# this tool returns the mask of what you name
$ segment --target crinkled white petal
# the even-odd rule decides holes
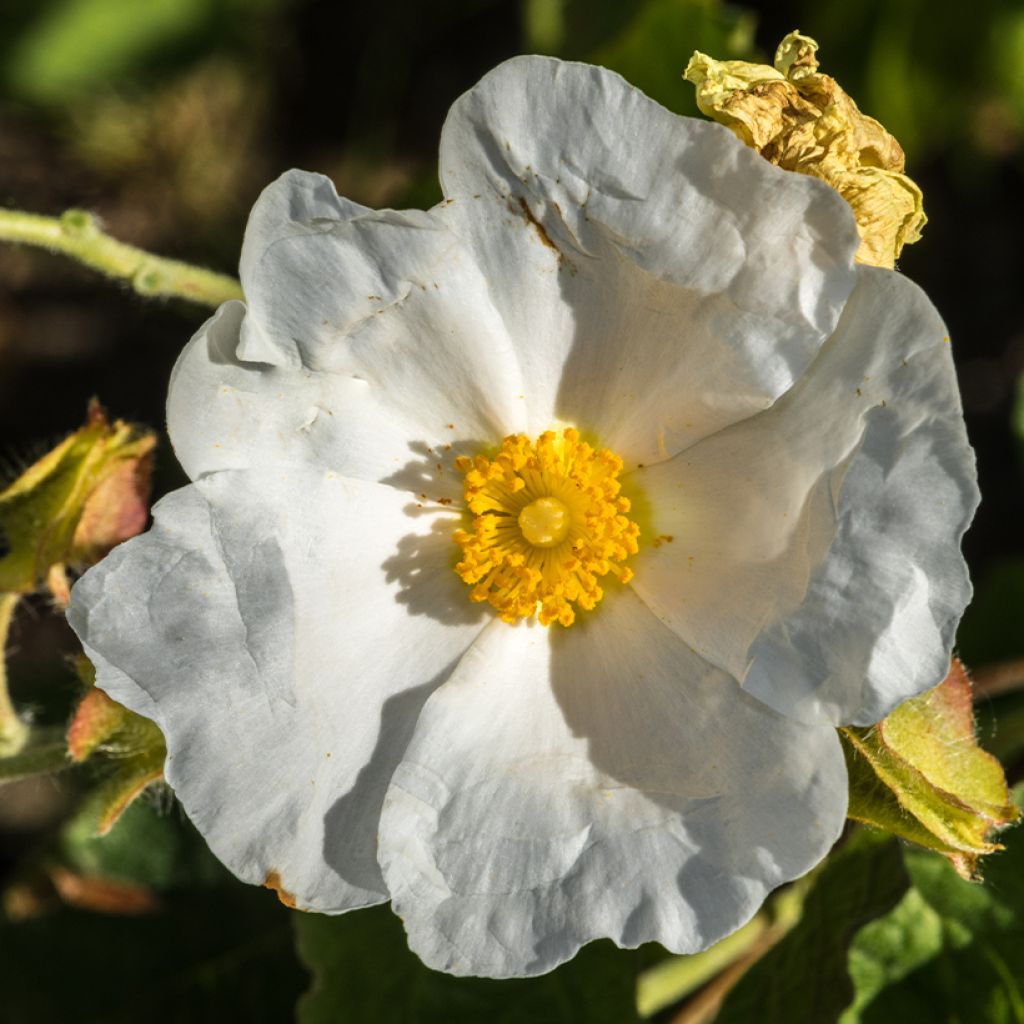
[[[343,201],[323,177],[293,170],[266,189],[257,204],[246,237],[242,277],[248,305],[227,304],[197,333],[175,367],[168,402],[168,427],[176,453],[191,478],[219,469],[285,464],[325,467],[347,476],[386,482],[435,497],[452,495],[453,457],[524,426],[519,368],[502,323],[490,303],[487,282],[454,235],[435,214],[365,211]]]
[[[847,774],[835,730],[788,722],[748,696],[729,678],[697,657],[627,589],[607,597],[598,611],[564,632],[494,622],[478,639],[447,682],[428,699],[386,797],[381,823],[379,856],[394,908],[404,921],[412,948],[429,966],[454,973],[499,976],[543,973],[571,957],[582,944],[605,935],[626,947],[653,940],[678,953],[701,950],[741,925],[755,912],[770,889],[805,872],[825,854],[844,826]]]
[[[839,195],[823,183],[774,168],[720,126],[671,114],[609,70],[537,57],[519,57],[498,67],[454,104],[443,131],[440,175],[449,205],[443,212],[473,249],[522,366],[530,432],[544,430],[553,419],[575,423],[617,451],[628,463],[652,463],[739,419],[764,409],[799,377],[832,330],[855,280],[851,262],[859,241],[851,211]]]
[[[119,547],[74,587],[69,619],[97,668],[97,684],[119,702],[155,720],[167,736],[166,778],[217,856],[242,879],[259,884],[272,875],[305,908],[336,912],[388,898],[375,857],[377,821],[386,786],[425,699],[450,671],[486,621],[449,568],[451,519],[409,515],[408,497],[389,487],[278,469],[264,473],[221,471],[160,501],[152,531]]]
[[[955,629],[972,590],[958,543],[979,502],[973,454],[967,442],[946,329],[926,296],[909,280],[887,271],[864,267],[836,333],[802,381],[769,411],[710,438],[671,461],[636,474],[635,481],[647,494],[653,519],[650,544],[637,560],[634,586],[651,608],[702,655],[740,679],[745,689],[784,714],[808,721],[866,724],[879,720],[900,702],[940,682],[947,670]]]

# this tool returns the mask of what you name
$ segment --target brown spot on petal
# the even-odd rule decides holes
[[[543,224],[539,221],[530,208],[525,198],[518,197],[518,204],[526,220],[534,229],[539,239],[544,246],[551,249],[556,255],[560,263],[564,260],[564,255],[558,246],[554,243]]]
[[[282,904],[292,909],[296,908],[296,898],[282,886],[280,874],[276,871],[272,871],[268,873],[264,882],[264,886],[274,891]]]

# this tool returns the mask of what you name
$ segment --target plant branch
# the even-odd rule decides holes
[[[214,308],[226,300],[244,298],[240,285],[234,278],[181,262],[153,255],[143,250],[119,241],[104,232],[93,215],[83,210],[69,210],[57,219],[8,209],[0,209],[0,240],[37,247],[68,256],[89,267],[114,278],[125,281],[139,294],[146,297],[176,297]]]
[[[1018,659],[985,666],[971,672],[976,698],[989,698],[1024,689],[1024,659]]]

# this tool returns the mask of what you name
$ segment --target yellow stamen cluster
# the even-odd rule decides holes
[[[626,583],[633,571],[618,564],[637,551],[638,526],[627,517],[631,502],[619,494],[622,460],[608,449],[597,450],[580,440],[578,431],[569,427],[561,432],[545,431],[534,444],[524,435],[508,435],[493,460],[481,455],[456,460],[457,467],[465,474],[465,500],[474,518],[471,530],[458,530],[453,536],[464,552],[455,572],[471,587],[471,599],[492,604],[507,623],[536,614],[544,626],[556,621],[567,627],[575,621],[574,606],[591,611],[604,595],[598,579],[610,572]]]

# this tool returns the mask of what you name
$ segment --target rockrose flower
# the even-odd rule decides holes
[[[848,204],[824,183],[773,167],[721,126],[674,116],[605,69],[531,57],[504,63],[454,105],[443,131],[439,172],[446,198],[431,211],[373,211],[338,197],[326,178],[293,170],[263,192],[248,223],[240,267],[247,303],[226,303],[185,348],[171,380],[167,416],[174,450],[193,483],[159,502],[152,531],[119,547],[75,586],[70,616],[108,694],[161,725],[168,743],[166,777],[216,854],[243,880],[272,885],[299,908],[333,914],[390,900],[419,956],[434,969],[495,976],[544,973],[602,935],[629,947],[652,939],[677,952],[699,951],[747,921],[772,888],[805,872],[826,854],[845,822],[847,778],[835,725],[872,722],[945,676],[955,626],[970,592],[958,542],[978,500],[945,328],[926,296],[898,273],[853,264],[859,240]]]

